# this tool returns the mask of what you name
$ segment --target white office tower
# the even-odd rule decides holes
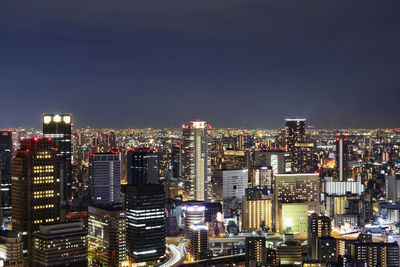
[[[207,201],[211,199],[211,168],[210,145],[210,136],[209,132],[211,128],[205,121],[192,121],[190,126],[183,125],[183,142],[182,147],[183,161],[183,175],[185,180],[184,189],[184,200],[190,200]]]
[[[387,200],[391,200],[394,202],[400,201],[400,175],[392,176],[394,175],[386,175],[385,178],[385,184],[386,198]]]
[[[229,199],[235,197],[241,200],[244,195],[245,197],[245,190],[248,186],[248,169],[243,169],[245,170],[232,170],[222,171],[223,185],[223,199]]]
[[[118,154],[106,153],[98,153],[90,155],[89,172],[89,181],[90,203],[91,205],[119,203],[121,202],[121,187],[120,183],[121,177],[121,166],[120,159]]]

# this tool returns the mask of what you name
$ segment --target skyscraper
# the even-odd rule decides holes
[[[386,175],[385,178],[385,183],[386,199],[391,200],[395,202],[400,200],[400,175]]]
[[[297,119],[285,119],[286,122],[285,133],[286,131],[285,138],[286,151],[290,152],[291,156],[291,162],[286,163],[287,170],[291,170],[292,173],[305,173],[314,172],[317,168],[315,156],[315,144],[307,139],[305,128],[305,123],[306,119],[295,118]]]
[[[285,143],[288,151],[291,151],[294,147],[296,142],[302,142],[306,141],[305,123],[306,119],[302,118],[289,118],[285,119],[286,123],[285,130],[285,139],[286,137]]]
[[[166,220],[165,199],[165,193],[162,185],[155,185],[151,184],[147,185],[132,185],[128,184],[126,187],[125,206],[127,219],[127,245],[129,256],[134,262],[148,262],[160,260],[165,257],[166,242],[165,239],[165,224]]]
[[[159,154],[152,149],[142,148],[138,148],[133,150],[128,151],[127,156],[127,183],[132,185],[135,184],[158,184],[159,176]]]
[[[71,198],[72,190],[72,177],[71,154],[72,150],[71,139],[71,134],[72,130],[71,123],[71,114],[42,114],[43,124],[43,134],[44,138],[51,138],[53,142],[53,148],[56,149],[59,160],[61,175],[60,179],[61,183],[61,190],[60,192],[62,201],[66,201]]]
[[[58,159],[51,140],[47,139],[42,139],[35,138],[27,140],[21,140],[20,149],[16,151],[15,156],[11,162],[12,186],[12,229],[23,233],[24,248],[31,256],[32,250],[32,235],[39,230],[39,225],[55,223],[60,221],[60,194],[59,190],[60,186],[58,162]]]
[[[343,135],[339,135],[336,139],[336,169],[339,181],[343,181],[347,179],[349,174],[348,171],[348,167],[349,147],[349,140],[347,136]]]
[[[89,183],[88,183],[90,195],[90,201],[91,205],[105,204],[114,203],[121,203],[121,187],[120,183],[121,179],[121,168],[120,159],[118,154],[108,153],[104,154],[100,153],[90,155],[89,170]]]
[[[319,259],[318,258],[320,246],[319,242],[318,242],[320,237],[330,237],[331,229],[331,221],[329,217],[323,216],[318,216],[318,214],[314,213],[308,217],[308,251],[310,259],[315,260]]]
[[[89,261],[92,266],[104,266],[117,267],[121,266],[121,263],[126,260],[127,253],[126,252],[126,217],[125,212],[120,205],[110,206],[112,205],[104,205],[96,207],[88,206],[88,240],[89,244],[88,251]]]
[[[0,185],[1,193],[1,217],[8,216],[11,211],[11,169],[12,147],[12,131],[0,131],[0,169],[1,187]]]
[[[184,199],[191,200],[205,201],[210,200],[212,196],[211,187],[211,168],[210,145],[210,137],[209,132],[212,127],[204,121],[200,121],[192,121],[190,126],[183,125],[183,135],[182,152],[184,157],[183,174],[185,180],[184,189]]]

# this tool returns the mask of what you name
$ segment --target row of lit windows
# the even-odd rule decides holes
[[[42,177],[35,177],[34,180],[34,184],[50,183],[53,183],[54,181],[54,176],[46,176]]]
[[[54,195],[54,190],[48,190],[46,191],[38,191],[34,192],[34,197],[35,199],[38,198],[53,197]]]
[[[38,209],[53,208],[54,206],[54,204],[50,204],[46,205],[34,206],[34,209]]]
[[[53,165],[40,165],[38,166],[34,166],[34,170],[51,169],[55,168],[54,167]]]

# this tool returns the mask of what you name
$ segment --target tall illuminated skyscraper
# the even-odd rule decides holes
[[[23,233],[24,248],[28,253],[29,258],[32,252],[32,242],[33,234],[39,231],[39,226],[49,224],[55,223],[60,221],[60,195],[59,190],[60,186],[59,177],[58,159],[51,140],[33,138],[35,139],[23,140],[21,142],[20,149],[16,151],[15,156],[11,162],[12,186],[12,228],[17,231]]]
[[[72,182],[72,175],[71,156],[72,152],[71,137],[72,128],[71,124],[72,122],[72,118],[71,114],[42,114],[43,124],[43,132],[44,138],[51,138],[53,142],[53,148],[56,149],[59,160],[61,175],[60,179],[61,181],[61,200],[66,201],[71,198],[72,190],[71,192]]]
[[[12,131],[0,131],[0,167],[1,189],[1,213],[2,217],[10,215],[11,209],[11,169],[12,147]]]
[[[209,132],[212,127],[204,121],[192,121],[190,126],[183,125],[183,138],[182,151],[184,159],[183,160],[183,175],[185,180],[184,189],[184,198],[187,200],[192,200],[205,201],[210,200],[212,196],[211,187],[211,168],[210,145],[210,137]]]
[[[348,167],[349,147],[349,140],[347,136],[343,135],[339,135],[336,139],[336,167],[338,179],[339,181],[343,181],[347,179],[349,174],[348,173]]]

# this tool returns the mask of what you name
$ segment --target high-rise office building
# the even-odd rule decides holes
[[[10,215],[11,209],[11,161],[13,149],[12,148],[12,131],[0,131],[0,173],[1,183],[0,187],[1,191],[0,195],[1,199],[1,217]]]
[[[246,267],[255,266],[262,266],[262,264],[266,264],[267,263],[266,242],[266,238],[264,237],[258,237],[252,236],[254,237],[246,237],[245,242],[246,260],[245,258],[246,263]]]
[[[286,137],[285,143],[288,151],[291,151],[294,147],[296,143],[306,141],[306,137],[305,124],[306,119],[302,118],[289,118],[285,119],[286,123],[285,130],[285,139]]]
[[[88,187],[90,194],[90,201],[91,205],[105,204],[114,203],[121,203],[121,167],[120,158],[118,154],[108,153],[105,154],[101,153],[91,154],[89,162],[89,178]]]
[[[165,200],[165,195],[163,185],[155,185],[151,184],[147,185],[128,185],[126,187],[125,205],[127,220],[127,245],[129,256],[135,263],[157,261],[165,257],[166,242],[165,239],[165,223],[166,219]]]
[[[125,261],[127,256],[126,247],[126,217],[125,212],[120,205],[103,205],[94,207],[90,206],[88,208],[88,255],[91,266],[102,266],[119,267]]]
[[[2,230],[0,233],[0,261],[3,260],[4,262],[4,266],[22,267],[24,266],[23,249],[23,243],[21,233],[13,230]]]
[[[331,218],[324,216],[319,216],[315,212],[308,217],[308,233],[307,237],[308,243],[308,250],[309,258],[313,260],[318,260],[319,251],[321,248],[321,244],[318,243],[320,237],[330,237],[331,231]]]
[[[211,168],[210,145],[210,136],[209,132],[211,128],[205,121],[193,121],[190,126],[183,125],[183,141],[182,146],[183,152],[183,175],[185,180],[184,187],[184,200],[191,200],[206,201],[212,199],[211,184]]]
[[[347,136],[343,135],[339,135],[336,139],[336,170],[339,182],[340,181],[346,181],[349,175],[348,165],[349,151],[349,140]]]
[[[135,184],[159,184],[159,157],[158,153],[151,149],[143,148],[138,148],[133,150],[128,151],[127,156],[127,183],[132,185]]]
[[[72,145],[71,141],[72,125],[72,118],[71,114],[42,114],[43,124],[43,138],[51,138],[53,142],[53,146],[56,150],[57,155],[59,159],[59,164],[61,173],[60,177],[61,185],[61,189],[60,193],[62,202],[71,199],[72,193],[72,167],[71,163]]]
[[[182,152],[181,143],[177,143],[173,145],[171,149],[171,160],[172,176],[175,178],[180,178],[182,175]]]
[[[241,199],[245,194],[245,190],[248,186],[248,168],[243,170],[232,170],[214,171],[213,176],[213,199],[216,201],[221,201],[225,199],[230,199],[234,197]]]
[[[84,267],[88,266],[87,257],[88,256],[87,249],[88,244],[87,241],[87,232],[82,222],[75,222],[71,223],[61,223],[45,226],[41,224],[39,232],[34,234],[33,261],[33,266],[41,267],[60,266],[69,266]]]
[[[11,163],[12,185],[12,228],[17,231],[23,233],[24,246],[24,250],[27,250],[29,257],[32,252],[32,235],[39,230],[39,225],[55,223],[60,222],[60,183],[59,176],[58,159],[51,140],[47,139],[43,139],[33,138],[34,139],[21,140],[20,149],[16,151]]]
[[[395,202],[400,201],[400,175],[386,175],[385,178],[385,184],[386,198],[387,200],[391,200]]]
[[[203,257],[204,252],[208,250],[208,234],[207,227],[203,224],[193,224],[190,228],[190,232],[189,237],[190,241],[189,250],[189,256],[192,260],[196,261],[202,259]]]
[[[296,142],[291,152],[291,173],[311,173],[317,171],[318,168],[317,163],[317,156],[315,152],[315,143],[311,142]]]
[[[317,168],[317,164],[315,152],[315,144],[307,139],[305,128],[305,123],[306,119],[295,118],[297,119],[285,119],[286,123],[285,132],[285,139],[286,151],[290,153],[290,162],[286,162],[286,172],[297,173],[307,173],[314,172]]]

